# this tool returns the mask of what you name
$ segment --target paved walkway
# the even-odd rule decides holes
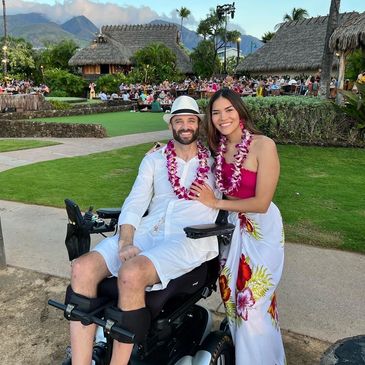
[[[280,317],[282,328],[324,340],[333,342],[341,338],[357,335],[365,334],[365,255],[318,248],[299,244],[287,244],[285,268],[278,295]],[[64,277],[69,277],[69,265],[64,244],[67,219],[65,210],[61,209],[24,204],[0,200],[0,215],[4,238],[7,261],[9,265],[25,268]],[[0,171],[14,167],[35,162],[76,155],[83,155],[94,152],[112,149],[134,144],[168,138],[168,134],[164,132],[111,138],[103,140],[87,139],[67,140],[63,145],[31,150],[0,153]],[[213,296],[207,301],[209,308],[222,310],[218,296]],[[93,245],[100,238],[94,236]]]
[[[0,153],[0,172],[16,167],[30,164],[38,162],[70,157],[86,155],[93,153],[111,150],[124,147],[167,139],[171,138],[171,134],[169,130],[161,131],[128,135],[108,138],[33,138],[37,140],[41,140],[59,142],[60,144],[48,147],[44,147],[32,149],[7,152]]]

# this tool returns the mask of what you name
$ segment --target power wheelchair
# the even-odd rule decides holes
[[[234,350],[228,326],[225,320],[221,323],[219,330],[212,331],[212,318],[209,310],[197,304],[200,299],[209,297],[217,288],[217,280],[219,273],[218,257],[178,278],[171,281],[165,290],[146,292],[146,305],[150,310],[152,317],[151,325],[145,340],[136,343],[133,334],[124,329],[112,318],[108,317],[109,309],[116,306],[118,293],[116,278],[107,278],[98,285],[98,296],[101,300],[99,306],[91,312],[87,313],[68,301],[72,287],[67,287],[65,304],[49,299],[48,304],[63,311],[66,319],[80,320],[84,324],[94,323],[98,325],[98,330],[102,329],[105,337],[104,342],[98,342],[94,345],[93,354],[93,365],[108,365],[111,359],[113,339],[125,342],[134,342],[134,346],[129,365],[234,365]],[[70,261],[89,251],[90,247],[90,234],[98,233],[104,235],[108,232],[117,233],[117,225],[120,209],[110,208],[100,209],[94,214],[91,207],[83,216],[78,205],[71,200],[65,199],[66,209],[69,221],[67,229],[66,244]],[[211,236],[217,236],[220,244],[229,244],[234,228],[232,224],[227,223],[227,212],[220,211],[215,224],[186,227],[184,231],[188,237],[193,239]],[[65,361],[62,365],[71,364],[71,359]]]

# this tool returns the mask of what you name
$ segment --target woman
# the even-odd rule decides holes
[[[223,89],[216,92],[210,100],[208,107],[208,116],[207,135],[209,145],[215,156],[215,173],[217,185],[225,196],[225,200],[217,199],[207,185],[195,185],[191,189],[196,196],[191,198],[198,200],[207,206],[230,211],[230,221],[236,225],[231,244],[227,247],[223,247],[221,253],[221,274],[219,280],[221,293],[235,346],[237,364],[285,365],[285,355],[278,322],[275,291],[282,273],[284,257],[284,236],[281,216],[279,210],[271,201],[274,195],[279,176],[279,161],[275,144],[271,139],[259,133],[254,127],[250,116],[239,95],[228,89]]]

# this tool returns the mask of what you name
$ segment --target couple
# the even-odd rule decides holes
[[[280,213],[272,201],[279,175],[279,162],[274,142],[256,131],[249,115],[238,94],[228,89],[223,89],[216,92],[210,100],[208,108],[207,139],[215,161],[212,171],[213,160],[208,150],[198,139],[204,116],[200,112],[195,100],[187,96],[178,97],[173,104],[171,113],[163,116],[174,137],[162,148],[146,156],[140,165],[139,172],[130,194],[124,202],[119,219],[119,235],[105,239],[90,252],[73,262],[71,282],[72,291],[71,303],[87,298],[91,308],[95,300],[97,285],[104,278],[111,275],[118,277],[120,319],[118,324],[136,334],[137,342],[145,337],[151,320],[149,311],[145,305],[145,288],[164,289],[169,281],[190,271],[202,263],[218,255],[218,245],[215,237],[193,240],[186,238],[183,228],[188,225],[213,223],[220,209],[230,211],[230,221],[236,225],[231,244],[221,252],[221,271],[219,281],[221,293],[235,346],[237,364],[285,364],[285,356],[278,323],[275,290],[279,282],[283,266],[283,231]],[[81,322],[71,321],[72,365],[90,365],[95,329],[94,325],[84,326]],[[133,345],[114,341],[111,365],[128,365]],[[150,214],[142,217],[147,208]],[[227,199],[221,199],[221,192]]]

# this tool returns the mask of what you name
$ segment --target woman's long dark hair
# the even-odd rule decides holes
[[[244,104],[239,94],[230,89],[226,88],[222,88],[214,93],[210,100],[208,104],[206,113],[207,117],[207,138],[208,144],[213,154],[217,151],[221,134],[215,127],[212,121],[212,108],[214,103],[218,98],[222,97],[230,101],[232,105],[238,113],[240,118],[244,120],[244,124],[246,129],[252,133],[257,134],[261,134],[261,132],[255,127],[253,123],[252,118],[248,110]]]

